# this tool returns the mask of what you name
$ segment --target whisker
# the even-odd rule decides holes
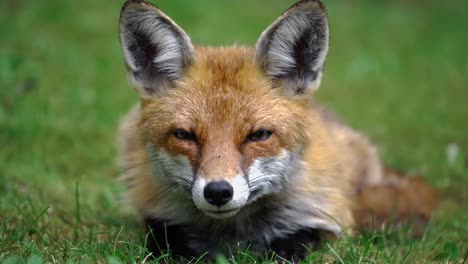
[[[174,180],[184,185],[191,187],[193,185],[193,181],[190,180],[182,177],[176,177],[178,176],[174,177]]]
[[[113,174],[113,176],[119,176],[117,175],[122,174],[131,170],[150,163],[156,161],[163,158],[159,157],[155,157],[153,158],[148,160],[144,162],[129,166],[129,167],[124,168]]]

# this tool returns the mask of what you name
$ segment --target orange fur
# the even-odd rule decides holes
[[[144,212],[154,206],[154,203],[169,203],[151,181],[148,165],[148,157],[141,142],[147,140],[173,154],[181,154],[187,156],[195,168],[202,168],[207,178],[214,178],[220,175],[231,177],[235,175],[237,167],[246,168],[256,157],[277,155],[281,148],[291,149],[299,144],[304,150],[307,169],[309,176],[303,182],[297,183],[304,192],[324,193],[323,187],[332,188],[325,190],[333,205],[328,213],[344,226],[349,226],[353,224],[352,210],[359,224],[368,224],[370,214],[362,208],[372,208],[386,216],[394,205],[379,188],[384,180],[374,174],[380,165],[373,147],[363,136],[334,120],[328,120],[321,107],[315,104],[309,104],[306,98],[290,98],[282,94],[280,89],[271,89],[271,85],[254,62],[252,50],[242,47],[232,48],[198,48],[196,62],[188,71],[187,75],[171,89],[165,97],[145,99],[142,103],[141,108],[132,112],[123,123],[122,131],[124,147],[123,151],[125,158],[124,167],[136,164],[144,164],[128,172],[125,178],[131,179],[130,197],[135,207]],[[423,216],[427,218],[435,196],[428,187],[424,199],[417,199],[412,195],[400,197],[399,205],[405,208],[401,212],[403,217],[417,213],[412,211],[415,200],[421,200],[417,207],[423,207],[427,203]],[[252,123],[260,127],[270,127],[274,122],[276,135],[270,141],[247,145],[242,142],[248,132],[256,128],[250,127]],[[199,145],[192,142],[177,142],[170,137],[169,131],[174,128],[175,124],[179,127],[198,131]],[[423,184],[415,180],[409,180],[407,184]],[[362,157],[368,157],[369,161],[362,163]],[[388,188],[402,188],[396,185]]]
[[[253,57],[253,52],[247,48],[202,48],[198,49],[195,63],[189,68],[185,77],[174,85],[165,97],[145,99],[140,124],[144,132],[154,144],[161,145],[170,153],[187,155],[196,170],[201,166],[207,175],[220,175],[216,170],[231,171],[226,177],[235,175],[235,169],[240,163],[241,151],[243,156],[242,168],[247,168],[255,157],[277,155],[280,148],[292,149],[296,145],[305,143],[305,135],[298,134],[297,131],[305,130],[308,108],[304,102],[297,102],[289,100],[280,94],[279,90],[271,90],[271,85],[255,63]],[[253,144],[244,144],[245,137],[253,130],[272,127],[275,123],[275,134],[268,144],[261,142]],[[174,141],[167,132],[176,127],[197,131],[199,143]],[[221,164],[204,161],[218,159],[222,155]],[[297,133],[297,137],[290,136]],[[198,157],[204,158],[199,161]]]
[[[231,228],[247,241],[251,240],[268,245],[274,240],[308,228],[335,235],[347,230],[364,229],[375,223],[377,228],[392,224],[407,223],[414,219],[420,223],[427,223],[431,212],[437,205],[437,193],[420,179],[411,178],[383,168],[376,149],[365,136],[345,125],[326,109],[313,101],[310,91],[318,88],[328,45],[328,30],[325,9],[318,0],[303,0],[290,9],[262,35],[255,50],[245,47],[193,48],[181,29],[158,9],[138,0],[129,0],[124,7],[121,31],[127,65],[141,97],[140,105],[123,119],[120,133],[121,163],[125,171],[123,179],[127,186],[130,200],[141,218],[160,218],[173,225],[191,223],[202,229],[225,225],[211,231],[214,240],[222,228]],[[233,207],[225,208],[208,200],[205,187],[224,181],[232,188],[235,181],[238,196],[235,201],[232,192],[230,197]],[[282,207],[271,214],[277,218],[259,237],[253,237],[243,231],[257,228],[271,219],[256,221],[248,217],[258,217],[262,209],[271,209],[272,204]],[[299,27],[296,33],[304,30],[303,35],[293,36],[298,43],[291,45],[261,46],[270,41],[279,41],[270,30],[287,37],[291,31],[276,28],[281,27]],[[279,178],[280,183],[269,189],[262,186],[256,190],[250,186],[252,179],[263,180],[269,177]],[[158,38],[170,40],[158,43],[157,38],[143,38],[142,29],[159,31]],[[189,186],[183,192],[168,183],[171,175]],[[249,140],[251,134],[263,130],[271,132],[267,140]],[[186,140],[177,136],[177,131],[190,132],[194,140]],[[273,168],[278,170],[278,166],[287,168],[283,174],[261,171]],[[141,20],[141,16],[131,16],[135,10],[143,12],[150,22]],[[293,52],[296,65],[291,68],[287,58]],[[268,189],[261,196],[257,197],[253,193],[261,188]],[[168,170],[190,170],[181,176]],[[225,214],[222,221],[213,217],[214,213]],[[249,221],[244,230],[238,226],[240,221]],[[308,23],[317,23],[306,30],[299,28]],[[157,48],[164,48],[167,54],[157,54]],[[153,164],[155,157],[167,163]],[[165,27],[155,27],[153,22],[163,23]],[[271,164],[260,163],[271,158]],[[155,65],[158,60],[168,65]],[[284,51],[285,47],[292,49],[289,53]],[[306,16],[313,16],[313,20],[308,20]],[[292,224],[286,221],[294,217]],[[262,208],[267,202],[270,207]],[[165,212],[171,216],[165,219]],[[280,61],[286,57],[286,63]],[[397,220],[389,222],[392,217]]]

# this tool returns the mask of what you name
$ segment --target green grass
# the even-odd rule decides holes
[[[117,35],[119,9],[123,1],[65,0],[34,1],[30,0],[2,0],[0,4],[0,263],[126,263],[143,262],[145,255],[142,234],[130,208],[124,205],[123,189],[116,179],[120,173],[116,165],[116,129],[119,119],[137,100],[137,95],[128,84]],[[320,101],[328,104],[346,121],[363,131],[378,144],[387,165],[415,174],[424,175],[430,183],[441,189],[442,203],[424,237],[418,241],[407,238],[405,229],[357,236],[328,244],[310,255],[308,261],[346,263],[453,262],[466,260],[468,244],[468,160],[468,36],[466,32],[468,4],[465,0],[445,1],[344,1],[324,1],[328,5],[331,27],[331,46],[324,81],[318,96]],[[210,45],[253,44],[262,30],[292,2],[276,0],[238,1],[179,0],[161,1],[157,3],[190,34],[195,43]],[[218,263],[250,263],[254,260],[248,252],[239,252],[234,257],[218,258]]]

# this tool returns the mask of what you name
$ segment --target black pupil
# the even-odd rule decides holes
[[[177,139],[186,140],[196,140],[196,138],[194,134],[190,132],[186,131],[182,129],[177,129],[173,134]]]
[[[260,141],[269,139],[272,133],[273,132],[263,129],[261,129],[251,134],[248,138],[249,140],[254,141]]]

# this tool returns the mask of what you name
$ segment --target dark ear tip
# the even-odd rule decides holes
[[[126,10],[130,8],[130,6],[136,5],[140,5],[145,2],[142,0],[127,0],[123,5],[120,12],[120,19],[122,19],[122,15],[124,14]]]
[[[160,9],[151,3],[147,2],[143,0],[127,0],[123,5],[121,9],[121,14],[127,9],[132,6],[141,6],[149,8],[153,8],[158,10]]]
[[[123,5],[121,9],[120,14],[119,21],[120,19],[120,24],[122,24],[123,18],[127,13],[133,9],[137,8],[141,8],[146,9],[153,10],[158,13],[161,12],[159,8],[151,3],[147,2],[143,0],[127,0]]]
[[[123,10],[130,6],[130,5],[137,4],[141,4],[145,2],[142,0],[128,0],[126,1],[125,2],[122,7],[122,11]]]
[[[298,2],[291,6],[289,10],[310,6],[312,8],[316,8],[318,7],[321,11],[326,12],[326,8],[324,4],[319,0],[302,0]]]

